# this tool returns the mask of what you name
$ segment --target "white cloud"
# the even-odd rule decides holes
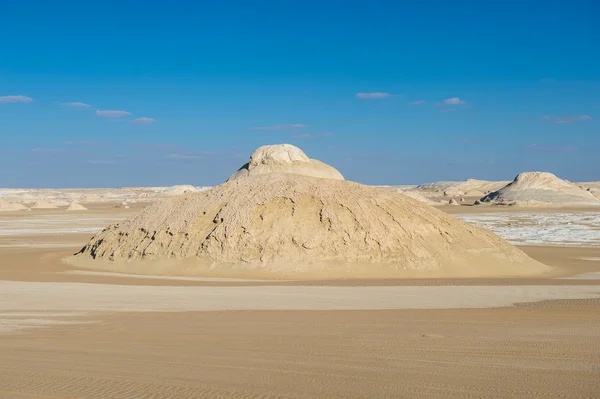
[[[64,107],[75,108],[86,109],[91,107],[90,105],[82,102],[70,102],[68,103],[60,103],[60,105]]]
[[[409,103],[412,105],[420,105],[425,103],[427,101],[423,100],[416,100]]]
[[[455,98],[450,98],[446,99],[439,103],[436,103],[437,106],[456,105],[462,105],[466,104],[466,101],[464,101],[457,97],[453,97]]]
[[[554,117],[546,115],[545,115],[541,117],[543,120],[547,120],[553,123],[558,124],[563,124],[572,123],[576,121],[585,120],[591,120],[592,118],[591,116],[587,115],[563,116],[565,117]]]
[[[156,120],[152,118],[146,117],[140,117],[142,118],[138,118],[132,121],[134,124],[138,124],[145,125],[154,123]]]
[[[118,118],[131,115],[131,113],[126,111],[118,110],[96,110],[96,114],[97,116],[113,118]]]
[[[303,128],[307,128],[308,126],[309,125],[299,124],[279,124],[271,126],[255,127],[250,130],[274,131],[275,130],[290,130]]]
[[[357,93],[355,98],[362,99],[379,99],[386,98],[392,96],[392,94],[383,92],[365,92],[361,93]]]
[[[34,100],[31,98],[26,96],[20,95],[11,95],[7,96],[4,96],[0,97],[0,103],[26,103],[31,102]]]

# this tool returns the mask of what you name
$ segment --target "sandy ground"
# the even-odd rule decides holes
[[[63,230],[64,226],[77,226],[67,221],[59,232],[36,231],[26,234],[0,235],[0,398],[299,398],[502,397],[565,398],[600,397],[600,248],[522,246],[531,257],[554,267],[553,274],[537,278],[509,279],[451,279],[295,281],[243,281],[226,279],[154,278],[76,270],[60,261],[86,243],[90,233]],[[92,217],[113,217],[115,211],[92,210]],[[4,217],[0,217],[0,231],[7,226]]]

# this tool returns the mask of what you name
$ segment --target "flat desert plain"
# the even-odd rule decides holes
[[[91,204],[87,212],[66,213],[59,209],[0,214],[0,398],[402,398],[406,397],[539,398],[600,398],[600,246],[599,213],[574,209],[531,211],[475,210],[469,206],[444,209],[472,223],[493,229],[532,257],[554,268],[550,274],[534,278],[464,279],[423,279],[282,281],[143,276],[75,269],[61,260],[82,248],[95,231],[138,212],[142,205],[133,203],[130,209]]]

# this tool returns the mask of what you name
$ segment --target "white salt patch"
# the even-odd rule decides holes
[[[574,212],[542,213],[501,212],[492,214],[458,214],[453,216],[477,226],[489,229],[515,245],[555,245],[578,246],[600,246],[600,212]]]
[[[582,260],[593,261],[600,261],[600,258],[593,257],[590,257],[586,258],[578,258]]]

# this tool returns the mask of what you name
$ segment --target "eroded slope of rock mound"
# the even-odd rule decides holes
[[[521,251],[489,231],[469,225],[412,199],[387,191],[350,182],[286,174],[269,174],[237,179],[207,191],[172,198],[153,204],[134,217],[109,227],[97,235],[74,257],[74,261],[95,259],[86,266],[116,271],[161,274],[288,278],[322,278],[397,277],[411,275],[474,276],[526,275],[547,271],[546,267],[528,257]]]
[[[576,185],[561,179],[551,173],[543,172],[526,172],[520,174],[509,184],[497,191],[491,193],[481,199],[481,202],[488,203],[511,204],[521,206],[542,206],[546,205],[565,206],[600,206],[600,201],[591,193],[582,189]]]
[[[329,179],[344,180],[342,174],[334,168],[320,161],[310,158],[299,148],[289,144],[282,144],[278,145],[269,145],[260,147],[253,152],[248,163],[244,165],[229,178],[228,181],[251,176],[276,173],[283,173],[303,175]]]

